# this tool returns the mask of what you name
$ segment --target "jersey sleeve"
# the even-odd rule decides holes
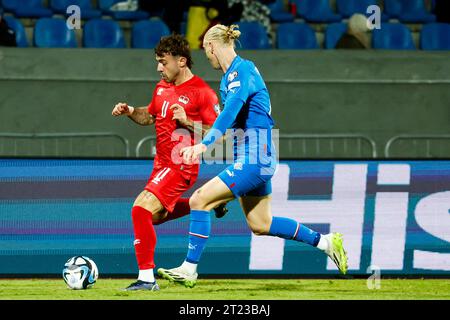
[[[249,97],[249,87],[252,80],[250,72],[244,66],[230,73],[227,79],[226,86],[226,101],[225,99],[223,110],[208,133],[201,142],[207,146],[215,142],[217,138],[225,134],[227,129],[231,127],[245,103]]]
[[[250,95],[250,85],[253,80],[251,74],[248,69],[248,65],[243,65],[235,71],[231,72],[228,77],[226,84],[226,101],[235,99],[240,100],[245,103]]]
[[[214,123],[213,127],[209,130],[207,134],[202,141],[202,145],[203,144],[207,146],[210,145],[216,141],[217,139],[225,134],[227,129],[230,128],[245,103],[239,99],[233,99],[231,100],[227,100],[224,108],[217,119]]]
[[[148,105],[147,107],[148,113],[152,115],[153,116],[155,116],[155,113],[153,107],[153,99]]]
[[[153,92],[152,99],[148,105],[147,107],[148,113],[155,117],[156,117],[155,103],[154,102],[156,95],[156,93],[158,86],[156,86]]]
[[[220,112],[219,102],[216,93],[212,89],[208,87],[204,92],[201,101],[199,112],[201,119],[202,123],[206,125],[212,126]]]

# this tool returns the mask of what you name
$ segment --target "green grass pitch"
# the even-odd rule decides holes
[[[199,279],[195,288],[189,289],[162,279],[157,279],[162,291],[156,292],[127,292],[122,290],[135,279],[117,279],[99,278],[92,288],[85,290],[69,290],[62,279],[0,279],[0,300],[188,300],[313,300],[399,300],[450,300],[450,279],[381,279],[380,289],[368,289],[366,279]]]

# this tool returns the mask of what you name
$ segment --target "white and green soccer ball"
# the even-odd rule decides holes
[[[85,256],[74,256],[67,261],[64,266],[62,274],[64,280],[67,285],[70,289],[86,289],[92,287],[98,278],[98,268],[93,260]]]

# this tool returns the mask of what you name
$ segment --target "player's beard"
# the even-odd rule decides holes
[[[166,75],[162,73],[160,73],[160,75],[161,79],[167,82],[168,82],[168,79]]]
[[[175,81],[176,77],[171,78],[166,75],[162,73],[161,72],[161,76],[162,80],[163,80],[168,83],[173,83]]]
[[[176,81],[180,76],[180,72],[179,71],[175,73],[170,77],[167,74],[161,73],[161,77],[165,82],[170,83],[175,83]]]

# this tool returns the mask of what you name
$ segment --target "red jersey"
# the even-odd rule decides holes
[[[176,129],[183,128],[189,130],[178,124],[177,120],[172,120],[173,112],[170,108],[173,104],[181,105],[184,109],[188,118],[196,122],[200,122],[204,125],[208,125],[212,126],[219,112],[219,104],[217,96],[210,86],[199,77],[195,75],[191,79],[179,85],[175,85],[162,80],[157,84],[153,93],[152,100],[148,106],[148,112],[155,117],[156,140],[156,155],[154,161],[154,167],[164,166],[183,171],[190,174],[198,174],[199,165],[195,164],[187,165],[182,162],[182,157],[179,156],[180,143],[183,139],[183,145],[194,145],[194,133],[184,134],[178,134],[175,140],[172,135]]]

